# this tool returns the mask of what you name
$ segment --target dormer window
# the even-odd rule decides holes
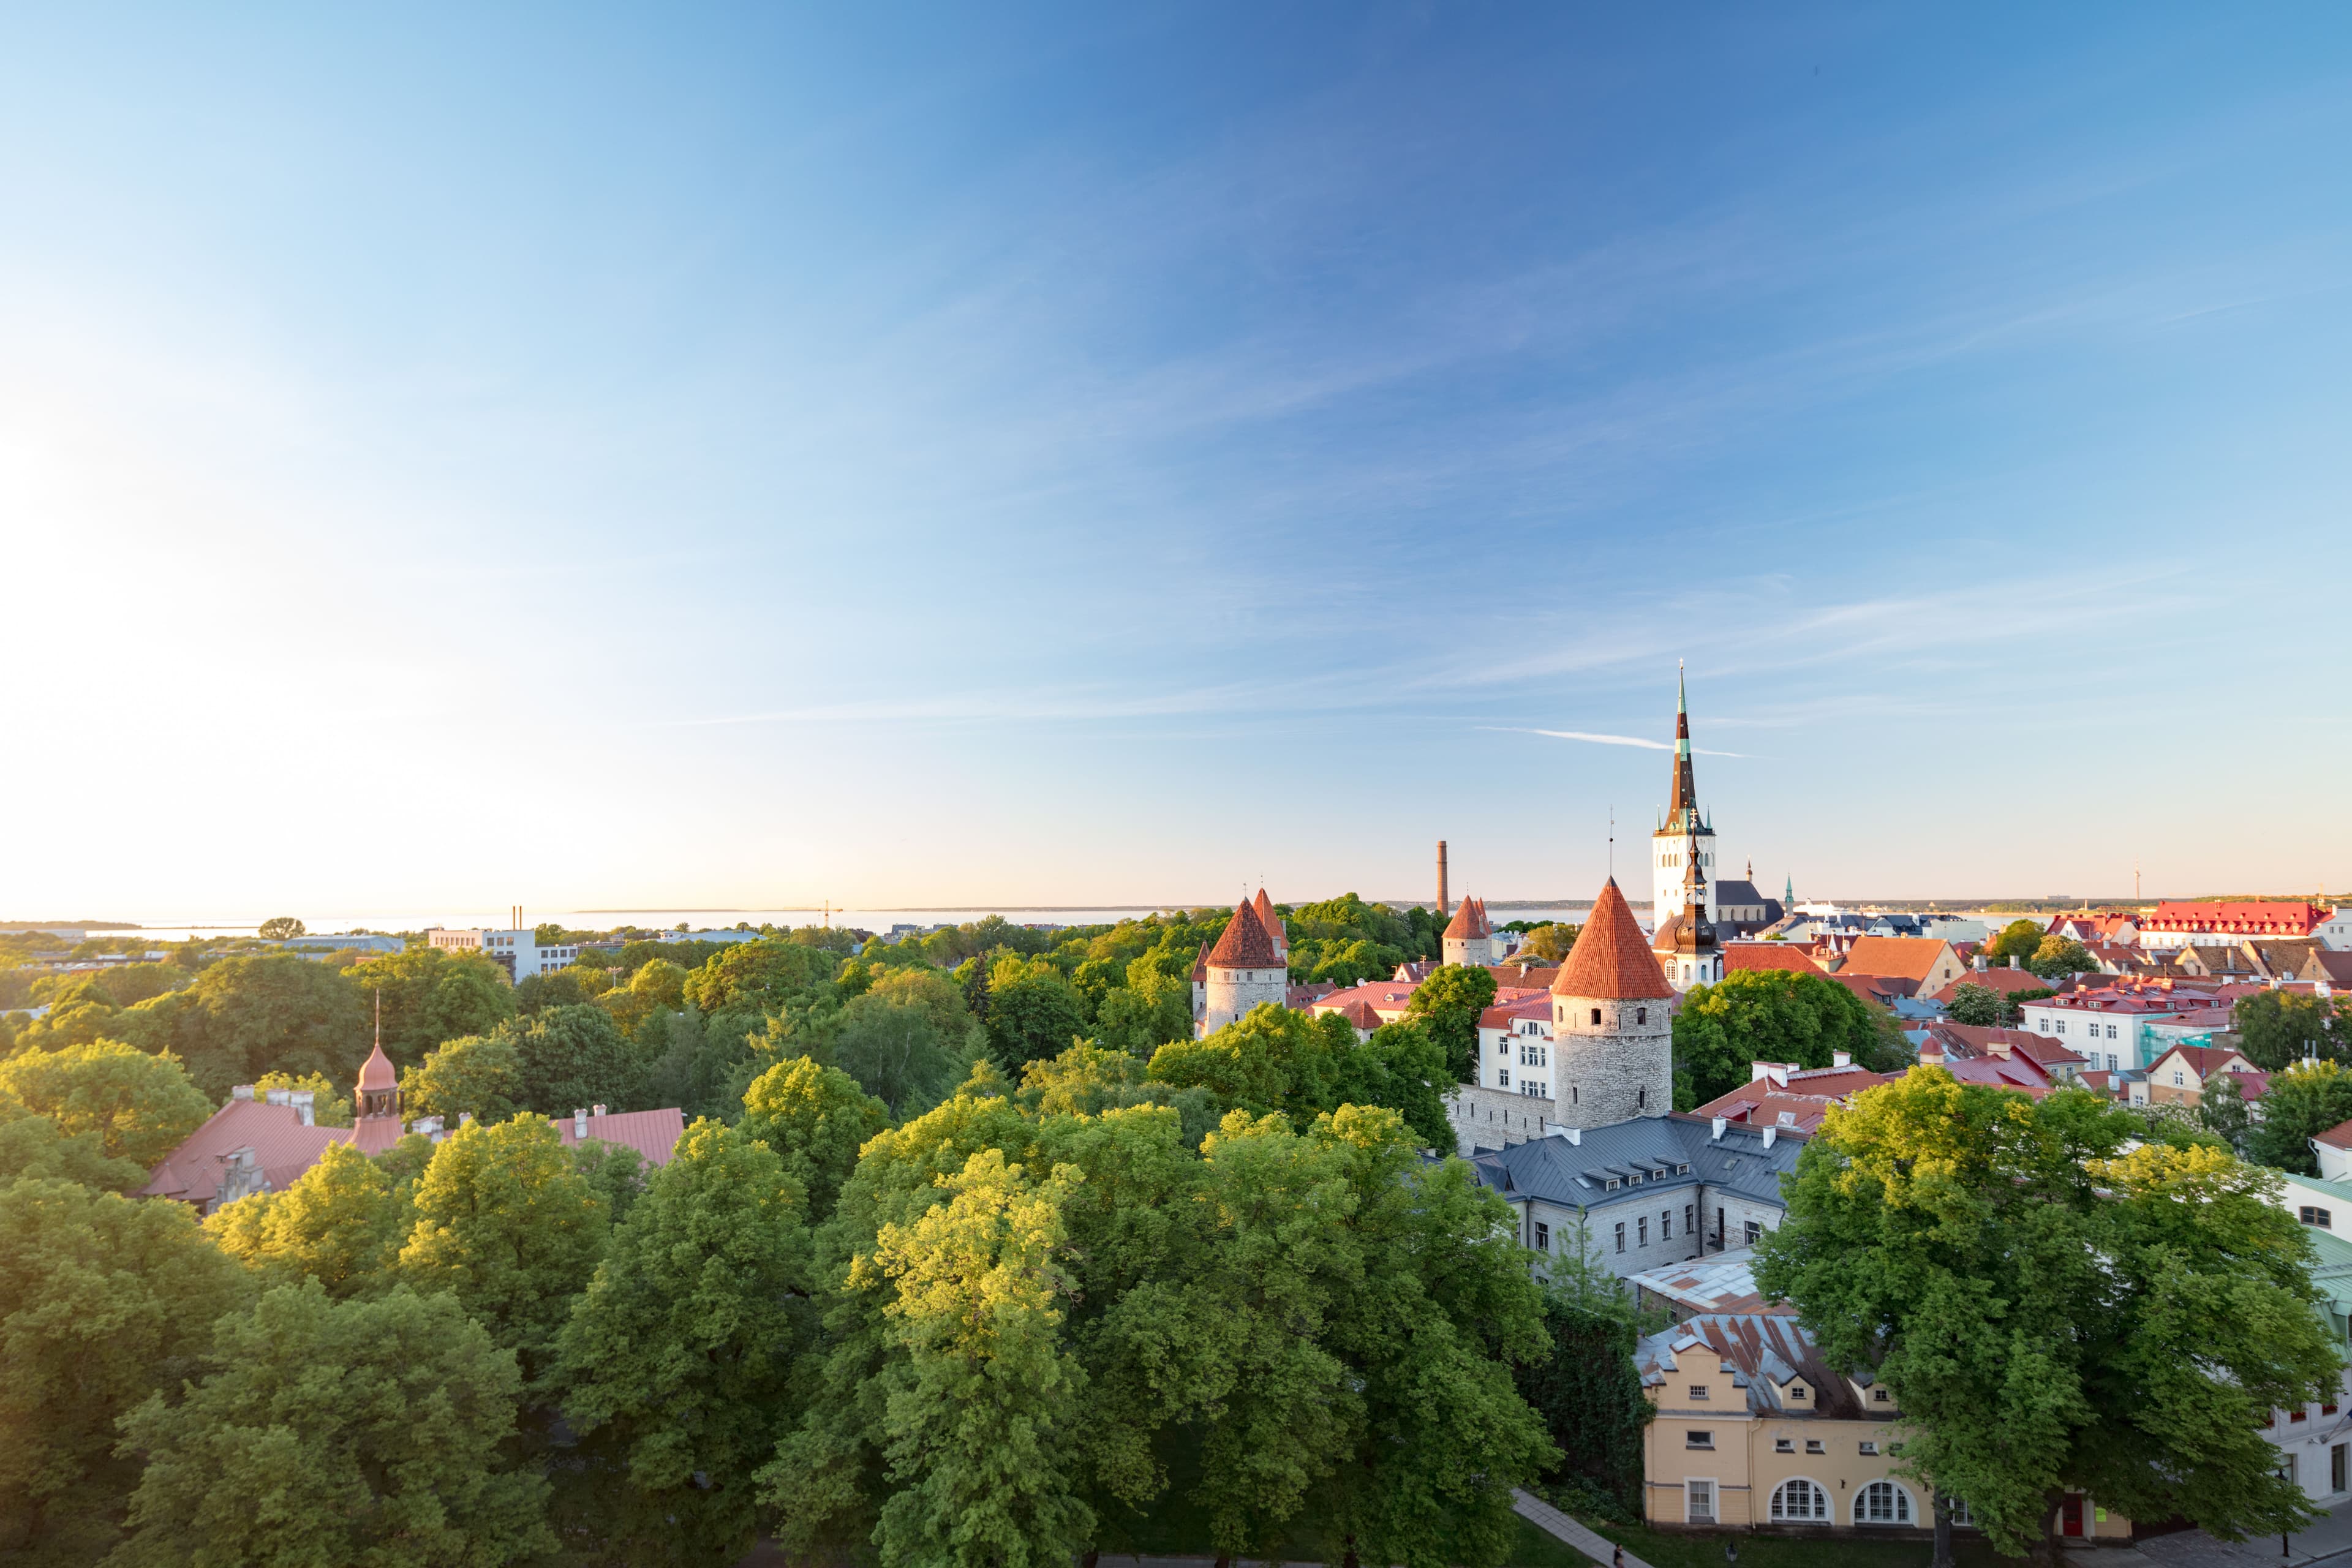
[[[1884,1388],[1874,1389],[1873,1396],[1874,1403],[1882,1404],[1891,1403],[1891,1398],[1888,1391]]]
[[[1793,1400],[1802,1401],[1808,1397],[1807,1388],[1801,1383],[1792,1383],[1789,1388],[1789,1396]]]

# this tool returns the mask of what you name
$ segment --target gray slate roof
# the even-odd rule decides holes
[[[1641,1118],[1582,1131],[1578,1144],[1561,1136],[1548,1136],[1498,1151],[1479,1150],[1471,1161],[1485,1184],[1507,1196],[1538,1198],[1562,1206],[1590,1208],[1658,1190],[1706,1184],[1776,1205],[1781,1202],[1780,1177],[1792,1172],[1804,1140],[1779,1131],[1771,1148],[1764,1147],[1764,1129],[1728,1124],[1719,1141],[1712,1135],[1711,1119],[1679,1116]],[[1612,1177],[1620,1184],[1612,1192],[1606,1184]]]

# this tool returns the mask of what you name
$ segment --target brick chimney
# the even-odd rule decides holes
[[[1440,916],[1450,915],[1447,856],[1447,841],[1438,840],[1436,854],[1437,887],[1437,911]]]
[[[315,1091],[304,1089],[289,1091],[289,1101],[297,1111],[301,1124],[306,1127],[314,1125],[314,1111]]]
[[[588,1111],[583,1108],[575,1108],[573,1114],[573,1135],[575,1141],[584,1140],[587,1132]]]

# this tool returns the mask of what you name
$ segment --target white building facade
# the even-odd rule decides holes
[[[578,957],[580,949],[576,944],[541,946],[537,943],[535,931],[529,930],[457,930],[436,928],[426,932],[429,946],[446,951],[478,952],[499,963],[515,982],[568,966]]]

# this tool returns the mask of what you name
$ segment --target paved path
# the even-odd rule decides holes
[[[2352,1568],[2352,1504],[2339,1504],[2335,1510],[2320,1513],[2307,1529],[2289,1537],[2289,1552],[2282,1554],[2278,1537],[2259,1537],[2234,1543],[2223,1542],[2198,1530],[2145,1539],[2127,1550],[2078,1548],[2069,1552],[2070,1561],[2092,1568],[2131,1568],[2143,1563],[2152,1568],[2255,1568],[2256,1564],[2290,1568]]]
[[[1612,1563],[1614,1544],[1549,1504],[1523,1490],[1514,1489],[1514,1511],[1540,1529],[1586,1554],[1595,1562],[1605,1565]],[[1627,1568],[1650,1568],[1644,1561],[1629,1553],[1622,1559]]]

